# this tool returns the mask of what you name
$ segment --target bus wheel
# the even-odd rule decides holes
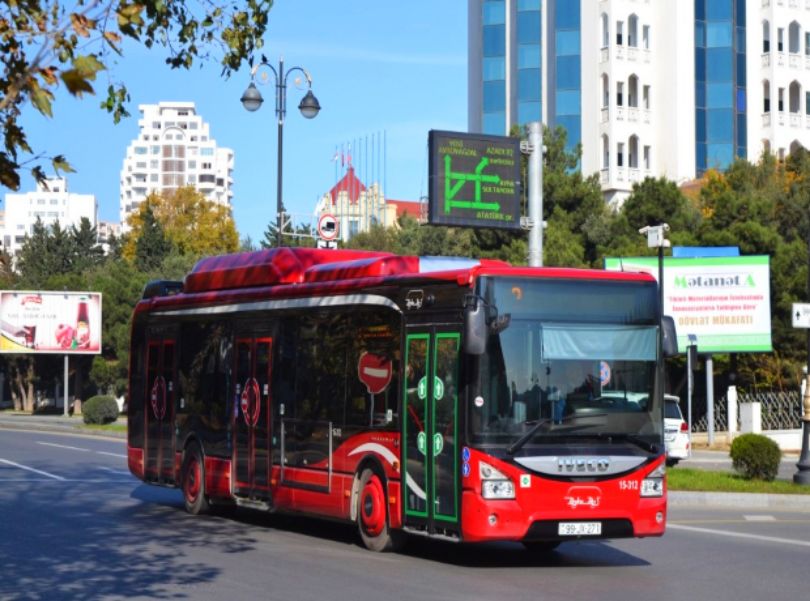
[[[182,470],[182,483],[185,508],[190,514],[197,515],[209,513],[210,506],[205,493],[205,472],[203,454],[198,443],[194,442],[189,445],[184,455]]]
[[[392,532],[389,527],[387,513],[386,490],[380,478],[370,469],[365,469],[362,473],[360,480],[357,514],[358,527],[362,541],[369,550],[380,552],[395,550],[400,547],[403,541],[403,535],[399,532]]]

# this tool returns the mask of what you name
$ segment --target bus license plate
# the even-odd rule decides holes
[[[558,535],[563,536],[590,536],[601,535],[601,522],[560,522],[558,525]]]

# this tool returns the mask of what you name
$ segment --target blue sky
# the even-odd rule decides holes
[[[287,118],[284,127],[284,203],[288,211],[305,217],[312,214],[316,201],[336,183],[335,148],[362,140],[362,151],[352,150],[355,166],[361,177],[384,176],[386,197],[412,201],[427,193],[427,139],[429,129],[467,130],[466,2],[419,0],[404,2],[357,0],[350,2],[277,0],[270,14],[270,23],[263,52],[274,66],[283,54],[286,67],[301,66],[309,70],[322,111],[313,121],[302,117],[296,107],[306,91],[288,87]],[[164,66],[165,51],[130,45],[108,75],[128,85],[131,98],[128,108],[132,116],[115,125],[107,113],[98,108],[101,96],[77,100],[58,93],[53,119],[44,118],[28,106],[23,119],[32,146],[39,151],[65,154],[78,173],[68,175],[71,192],[96,194],[100,219],[118,221],[119,176],[127,146],[137,135],[138,105],[169,101],[192,101],[209,125],[217,144],[235,150],[233,213],[240,236],[260,240],[276,209],[277,132],[273,86],[259,86],[266,102],[258,112],[248,113],[238,101],[251,78],[246,68],[225,80],[216,61],[182,72]],[[386,165],[372,168],[372,137],[386,132]],[[95,89],[106,90],[108,76],[101,74]],[[22,192],[34,189],[31,178],[23,177]]]

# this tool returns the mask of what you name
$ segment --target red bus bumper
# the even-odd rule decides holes
[[[641,497],[642,483],[646,476],[662,464],[664,459],[619,477],[594,481],[554,480],[531,474],[526,482],[527,472],[486,457],[487,461],[515,482],[515,498],[507,500],[483,499],[480,482],[476,477],[464,482],[461,504],[462,516],[462,540],[469,542],[477,542],[503,540],[521,541],[559,540],[593,538],[618,538],[660,536],[664,534],[666,523],[666,483],[661,497]],[[560,535],[559,522],[599,522],[600,534],[568,537]]]

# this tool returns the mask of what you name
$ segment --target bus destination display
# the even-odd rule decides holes
[[[509,229],[520,229],[520,144],[518,138],[431,130],[429,134],[429,149],[430,153],[429,172],[430,185],[429,196],[429,220],[431,224],[439,225]]]

